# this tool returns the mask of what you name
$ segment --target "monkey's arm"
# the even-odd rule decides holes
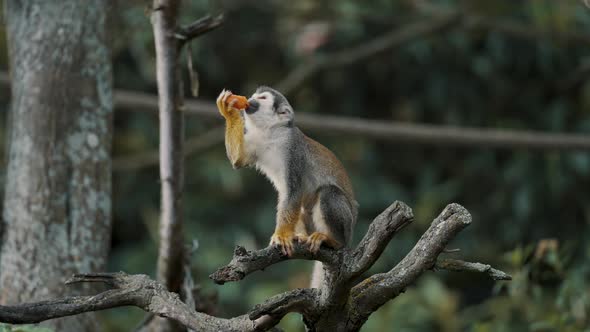
[[[219,111],[226,121],[225,138],[226,153],[232,165],[235,169],[247,166],[252,162],[245,152],[244,143],[244,120],[240,110],[233,107],[234,102],[233,101],[228,104],[227,100],[233,94],[229,91],[223,90],[217,100],[217,106]]]

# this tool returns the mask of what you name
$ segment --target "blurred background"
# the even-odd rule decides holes
[[[590,130],[590,7],[578,0],[434,1],[430,3],[396,0],[297,0],[183,1],[182,22],[187,23],[206,14],[226,13],[224,26],[192,42],[192,64],[198,73],[200,97],[192,98],[189,71],[184,71],[187,101],[212,102],[223,88],[248,96],[261,84],[284,88],[297,114],[318,114],[414,124],[588,134]],[[360,207],[355,242],[363,235],[372,219],[397,199],[414,209],[415,221],[395,238],[370,273],[386,271],[400,260],[448,203],[458,202],[473,214],[473,224],[456,238],[451,246],[462,251],[444,256],[488,263],[513,275],[513,281],[496,283],[479,274],[428,272],[414,286],[372,315],[362,331],[590,331],[590,153],[568,149],[534,150],[515,146],[496,149],[477,144],[467,147],[434,141],[424,142],[385,140],[365,135],[329,130],[302,130],[334,151],[350,173]],[[251,275],[241,282],[217,286],[207,276],[230,260],[236,243],[250,249],[265,247],[274,228],[276,194],[270,183],[253,169],[233,170],[227,159],[220,129],[223,124],[221,116],[187,115],[187,141],[194,142],[186,156],[185,215],[186,242],[198,241],[198,248],[193,256],[194,275],[205,296],[216,302],[216,314],[226,317],[242,314],[271,295],[308,284],[312,263],[291,261]],[[116,103],[113,160],[114,225],[109,270],[154,274],[157,254],[157,227],[159,216],[158,163],[151,158],[158,148],[158,115],[121,98]],[[156,94],[154,46],[147,1],[128,0],[115,3],[112,27],[115,89],[119,90]],[[464,18],[391,48],[371,53],[370,43],[409,26],[425,27],[451,12]],[[106,331],[130,331],[145,315],[140,309],[119,308],[100,313]],[[293,83],[293,69],[310,64],[324,66],[298,83]],[[299,315],[288,315],[280,325],[289,331],[303,331]],[[331,64],[338,54],[350,55],[354,50],[369,53],[358,60]],[[5,81],[0,89],[1,107],[7,109],[10,89]],[[7,71],[6,42],[1,39],[0,67]],[[5,130],[5,111],[0,129]]]

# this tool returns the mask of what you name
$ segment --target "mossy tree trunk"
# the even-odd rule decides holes
[[[74,273],[104,271],[110,241],[111,221],[111,176],[110,155],[112,135],[112,72],[106,27],[110,1],[96,0],[6,0],[5,13],[12,85],[12,96],[9,123],[9,147],[2,229],[3,237],[0,260],[0,302],[4,304],[20,303],[63,296],[66,292],[63,281]],[[50,321],[48,325],[60,331],[95,331],[96,325],[92,313]]]

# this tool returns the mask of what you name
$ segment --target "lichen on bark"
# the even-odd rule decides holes
[[[62,281],[73,273],[104,270],[110,239],[111,215],[111,186],[110,157],[112,129],[112,74],[106,24],[110,3],[100,0],[83,1],[71,0],[59,1],[25,0],[4,2],[12,84],[12,94],[9,124],[9,148],[3,217],[3,238],[0,256],[0,303],[9,304],[43,299],[66,294]],[[74,331],[95,330],[91,315],[49,321],[49,325],[61,331]]]

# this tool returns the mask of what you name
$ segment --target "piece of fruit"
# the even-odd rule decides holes
[[[233,101],[235,100],[234,104],[233,105],[234,108],[242,110],[246,109],[248,106],[248,101],[246,97],[239,95],[232,95],[227,99],[227,103],[229,104]]]

